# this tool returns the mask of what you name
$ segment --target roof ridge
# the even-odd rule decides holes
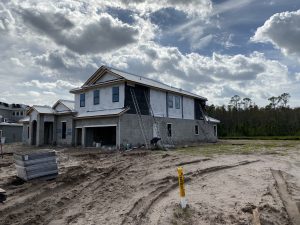
[[[134,76],[146,79],[162,84],[167,86],[181,90],[183,89],[179,88],[169,85],[157,80],[147,77],[140,75],[139,75],[129,72],[116,68],[112,67],[107,67],[108,69],[112,69],[116,70],[120,72],[126,73]]]
[[[75,101],[73,100],[60,99],[58,100],[63,101],[74,102],[75,104]]]
[[[45,105],[34,105],[31,107],[40,107],[49,108],[53,108],[51,106]]]
[[[154,82],[160,83],[160,84],[168,86],[168,87],[176,89],[180,91],[184,91],[193,95],[198,95],[200,97],[205,98],[201,96],[192,92],[186,90],[178,87],[175,87],[171,85],[169,85],[165,83],[151,78],[139,75],[137,75],[133,73],[122,70],[117,68],[105,66],[105,67],[109,69],[113,69],[118,71],[124,73],[138,77],[150,80]]]

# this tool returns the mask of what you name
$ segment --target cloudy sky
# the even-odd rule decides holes
[[[144,76],[154,78],[173,86],[179,87],[203,95],[209,99],[208,104],[227,104],[231,96],[237,94],[243,97],[249,97],[262,106],[266,105],[268,97],[277,96],[284,92],[291,93],[290,106],[300,106],[300,1],[296,0],[153,0],[100,0],[0,0],[0,101],[30,104],[46,104],[51,105],[58,99],[73,99],[68,89],[79,86],[103,64]]]

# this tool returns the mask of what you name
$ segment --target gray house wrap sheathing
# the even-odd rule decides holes
[[[161,138],[163,144],[187,144],[193,142],[217,142],[217,125],[219,121],[206,115],[205,110],[206,98],[184,90],[172,87],[157,81],[148,78],[127,73],[110,67],[102,66],[80,87],[70,90],[74,95],[74,101],[58,100],[53,107],[39,106],[34,106],[27,112],[28,118],[24,123],[24,137],[28,137],[24,141],[30,144],[37,145],[52,144],[81,146],[85,147],[106,146],[114,146],[118,148],[129,145],[135,146],[145,144],[150,145],[150,140],[156,137]]]
[[[12,123],[1,122],[0,125],[0,137],[3,139],[6,138],[5,139],[5,143],[11,143],[18,142],[22,142],[22,128],[23,130],[22,124]]]

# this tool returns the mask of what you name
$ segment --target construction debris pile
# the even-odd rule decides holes
[[[58,174],[58,168],[56,160],[56,155],[55,151],[45,149],[43,150],[28,151],[16,153],[14,155],[15,164],[17,171],[17,173],[18,177],[26,181],[32,179],[41,177],[49,179],[51,178],[55,178]]]

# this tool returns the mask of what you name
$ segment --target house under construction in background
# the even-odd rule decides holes
[[[108,67],[102,66],[80,87],[69,91],[75,96],[73,101],[59,100],[52,107],[40,106],[32,106],[28,112],[27,117],[23,122],[23,132],[24,142],[34,145],[56,144],[63,145],[70,145],[87,147],[106,146],[121,148],[128,145],[149,147],[152,139],[157,137],[161,139],[161,145],[187,144],[195,142],[217,142],[217,125],[219,121],[206,115],[205,110],[206,98],[181,89],[175,88],[151,79]]]
[[[18,121],[24,118],[27,110],[29,106],[22,104],[9,104],[4,102],[0,102],[0,139],[1,137],[3,143],[21,142],[22,140],[22,124],[19,124]]]

